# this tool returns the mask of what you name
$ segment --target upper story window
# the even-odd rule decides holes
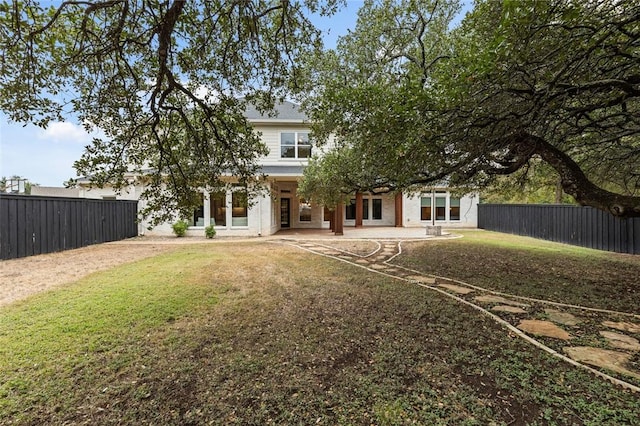
[[[287,132],[285,133],[281,133],[281,158],[307,158],[311,157],[311,145],[309,139],[309,133],[305,132]]]

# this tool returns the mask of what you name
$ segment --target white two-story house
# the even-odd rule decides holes
[[[247,117],[268,147],[270,153],[261,160],[262,171],[267,177],[268,193],[257,196],[248,204],[243,192],[231,190],[221,193],[202,193],[202,205],[187,220],[191,223],[187,235],[203,235],[205,225],[214,224],[218,236],[258,236],[271,235],[283,229],[330,229],[330,212],[326,207],[309,203],[297,195],[298,183],[311,156],[316,150],[309,138],[309,124],[306,116],[293,103],[285,102],[276,106],[276,117],[265,116],[250,107],[247,111]],[[477,226],[477,195],[456,197],[446,187],[426,188],[424,193],[394,195],[390,194],[352,194],[337,214],[342,214],[344,227],[365,226],[425,227],[429,225],[440,225],[446,228]],[[115,198],[112,190],[91,188],[83,191],[85,196],[92,198]],[[164,224],[149,230],[144,222],[140,226],[141,233],[171,235],[171,224]],[[127,192],[117,197],[127,199],[138,199],[143,188],[132,185]],[[85,188],[89,182],[80,180],[80,185]],[[144,200],[140,200],[140,208],[144,207]]]

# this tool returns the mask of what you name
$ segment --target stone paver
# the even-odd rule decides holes
[[[474,290],[470,288],[457,285],[453,284],[443,283],[442,284],[438,284],[438,288],[439,287],[445,288],[455,293],[465,295],[470,293],[474,291]]]
[[[640,351],[640,342],[636,339],[630,336],[614,332],[608,331],[600,331],[600,333],[608,342],[611,346],[619,349],[623,349],[635,351]]]
[[[372,264],[371,263],[370,268],[377,270],[383,270],[389,268],[386,265],[382,264]]]
[[[622,331],[633,333],[640,333],[640,324],[633,323],[629,322],[622,322],[604,321],[602,324],[607,327],[613,328]]]
[[[529,307],[529,305],[525,303],[517,301],[513,301],[500,296],[492,295],[486,295],[482,296],[478,296],[473,299],[478,302],[487,303],[494,303],[519,307]]]
[[[630,354],[621,352],[591,347],[581,346],[579,347],[566,347],[562,349],[569,357],[578,362],[585,363],[591,365],[608,369],[622,374],[640,379],[640,374],[627,368],[627,364],[631,356]]]
[[[550,321],[560,324],[570,326],[574,326],[580,323],[580,319],[579,319],[574,315],[570,313],[561,311],[554,309],[545,309],[545,313],[547,314]]]
[[[528,312],[519,307],[506,305],[498,305],[496,306],[495,306],[490,309],[491,311],[502,312],[520,314],[524,314]]]
[[[335,250],[319,248],[314,249],[323,253],[327,255],[338,256],[342,254],[343,253]]]
[[[433,278],[417,275],[406,276],[407,279],[419,282],[425,284],[435,284],[436,280]]]
[[[522,320],[517,328],[521,330],[535,335],[555,338],[563,340],[568,340],[572,338],[570,334],[555,324],[549,321],[535,320]]]

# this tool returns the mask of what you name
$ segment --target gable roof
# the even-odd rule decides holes
[[[283,102],[275,104],[273,114],[262,114],[252,105],[247,105],[245,112],[245,116],[250,122],[273,123],[304,123],[308,121],[308,117],[300,109],[299,105],[293,103],[288,101],[283,101]]]

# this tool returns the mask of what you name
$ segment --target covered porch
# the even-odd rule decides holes
[[[283,229],[274,234],[275,237],[294,239],[332,239],[336,238],[343,239],[363,239],[386,240],[409,240],[432,239],[434,235],[427,235],[426,226],[420,227],[404,227],[382,226],[364,226],[362,227],[344,227],[342,235],[337,235],[332,231],[328,229]],[[456,237],[455,231],[444,230],[441,237],[448,238],[452,238]]]

